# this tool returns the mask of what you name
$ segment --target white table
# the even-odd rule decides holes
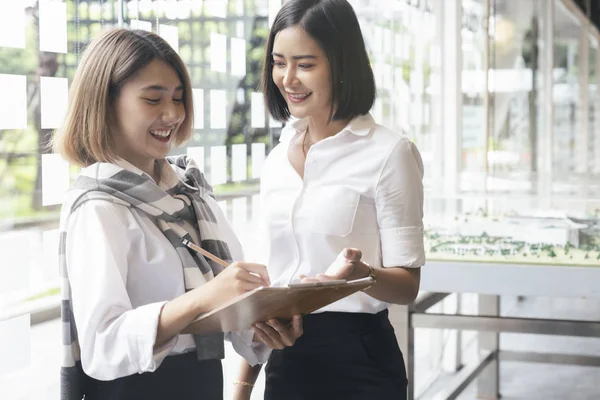
[[[567,336],[600,337],[600,321],[561,320],[505,317],[500,315],[500,296],[529,296],[563,298],[579,298],[583,297],[600,298],[600,262],[598,267],[536,265],[532,264],[483,263],[452,261],[430,261],[422,268],[421,283],[421,294],[411,306],[393,306],[390,315],[406,360],[409,383],[409,400],[414,400],[414,328],[450,329],[479,331],[480,358],[477,363],[464,367],[458,372],[452,385],[442,393],[438,393],[436,399],[455,399],[478,376],[478,397],[488,399],[498,399],[500,391],[499,384],[499,360],[510,360],[594,366],[600,366],[600,358],[560,354],[499,351],[499,332],[506,332]],[[479,315],[445,314],[427,313],[428,309],[452,293],[474,293],[479,295]]]

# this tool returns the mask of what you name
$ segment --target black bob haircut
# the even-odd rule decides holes
[[[292,116],[285,100],[272,79],[274,39],[279,32],[294,26],[299,26],[315,40],[326,55],[329,63],[331,82],[331,100],[329,121],[351,119],[369,112],[375,100],[376,92],[374,77],[357,17],[351,5],[345,0],[289,0],[282,7],[274,20],[266,46],[262,80],[262,90],[267,108],[274,119],[285,122]]]

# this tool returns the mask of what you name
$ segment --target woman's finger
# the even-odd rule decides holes
[[[267,287],[271,285],[270,279],[268,275],[266,267],[264,265],[260,264],[241,262],[236,262],[235,265],[240,268],[250,273],[258,275],[264,282]]]
[[[277,319],[273,319],[268,321],[268,325],[272,327],[276,332],[277,335],[279,336],[278,341],[286,347],[291,346],[295,343],[295,339],[293,330],[286,326]]]
[[[254,325],[255,332],[259,332],[261,340],[269,347],[273,349],[281,349],[285,347],[280,341],[280,335],[270,326],[264,323],[258,323]]]

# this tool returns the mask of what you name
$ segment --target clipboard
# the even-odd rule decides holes
[[[373,278],[368,277],[352,281],[337,281],[293,284],[286,287],[260,287],[235,298],[215,309],[198,317],[181,332],[187,334],[196,334],[239,331],[250,329],[254,323],[261,322],[276,318],[290,321],[295,314],[305,315],[371,286],[374,282]]]

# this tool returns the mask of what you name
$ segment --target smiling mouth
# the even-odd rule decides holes
[[[173,131],[173,129],[167,129],[169,130],[162,129],[164,130],[150,130],[150,134],[155,138],[161,141],[165,142],[169,141],[171,134]]]
[[[304,101],[311,95],[312,95],[312,92],[300,93],[294,93],[286,92],[288,98],[290,102],[295,103],[300,103]]]

